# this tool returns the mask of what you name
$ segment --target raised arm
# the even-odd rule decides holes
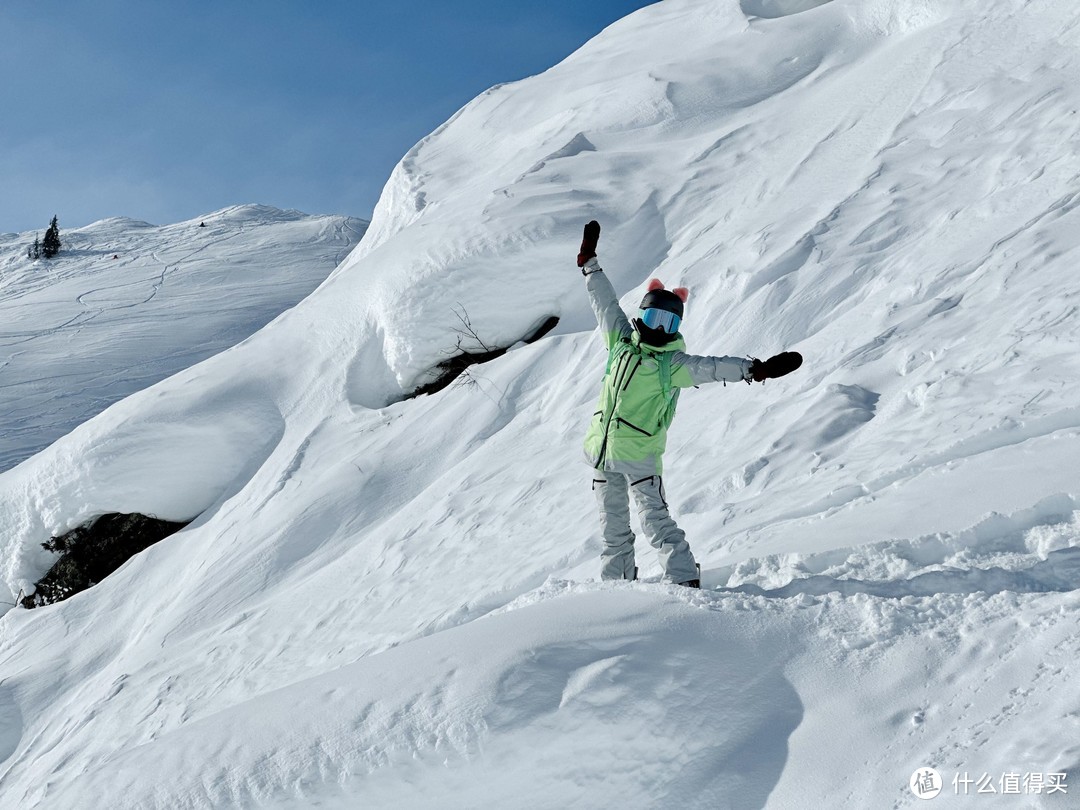
[[[577,259],[577,264],[586,279],[586,286],[594,313],[604,336],[605,344],[609,349],[621,339],[632,334],[632,326],[619,304],[616,292],[598,264],[596,250],[601,229],[599,223],[594,220],[585,225],[582,243]]]
[[[604,334],[605,345],[609,348],[621,339],[630,335],[633,328],[619,304],[618,297],[611,283],[599,266],[595,257],[588,259],[583,268],[586,280],[586,288],[589,294],[591,304],[599,326]]]

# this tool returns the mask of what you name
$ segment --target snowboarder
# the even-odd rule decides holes
[[[644,533],[660,555],[665,581],[699,589],[701,572],[682,531],[671,517],[662,486],[662,457],[680,389],[716,381],[762,381],[792,372],[803,362],[798,352],[786,352],[766,360],[690,355],[685,352],[685,343],[679,331],[689,293],[684,287],[667,290],[659,280],[653,278],[640,305],[639,317],[630,321],[621,309],[616,292],[599,265],[595,254],[601,226],[595,221],[587,223],[577,263],[585,278],[593,309],[603,333],[608,355],[600,401],[585,438],[585,455],[593,470],[592,487],[599,505],[603,537],[601,577],[606,580],[635,580],[637,576],[629,507],[630,495],[635,500]]]

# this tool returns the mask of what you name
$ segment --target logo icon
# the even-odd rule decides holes
[[[938,796],[943,786],[941,776],[936,770],[930,767],[921,767],[912,774],[909,780],[909,787],[912,793],[920,799],[928,800]]]

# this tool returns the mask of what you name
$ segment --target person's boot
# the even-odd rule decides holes
[[[697,569],[699,577],[694,579],[688,580],[678,584],[682,586],[696,589],[700,589],[700,564],[696,564]]]

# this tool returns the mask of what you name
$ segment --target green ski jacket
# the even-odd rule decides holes
[[[600,269],[586,275],[586,286],[608,350],[608,358],[599,402],[585,438],[585,459],[596,469],[645,477],[662,474],[662,458],[680,389],[720,381],[740,381],[748,379],[750,361],[742,358],[688,355],[681,335],[667,345],[658,347],[644,343],[619,305],[614,288]]]

